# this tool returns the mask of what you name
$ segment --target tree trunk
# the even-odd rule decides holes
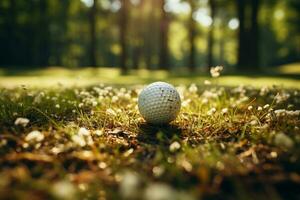
[[[237,0],[238,10],[239,25],[238,42],[238,68],[241,70],[255,70],[259,69],[259,49],[258,42],[259,44],[258,22],[259,0],[251,0],[250,2],[245,0]],[[246,15],[246,9],[250,9],[251,13],[251,16]],[[246,21],[250,21],[250,25],[246,27]]]
[[[159,68],[162,69],[169,69],[168,56],[168,27],[169,25],[167,13],[166,13],[164,8],[165,4],[165,0],[160,0],[160,10],[161,14],[160,25],[160,44],[159,61]]]
[[[216,4],[215,0],[210,0],[209,2],[211,14],[212,23],[209,30],[208,41],[208,51],[207,66],[207,70],[208,72],[213,65],[213,56],[214,38],[214,25],[216,10]]]
[[[245,50],[246,39],[245,20],[245,9],[246,5],[245,4],[245,0],[235,0],[237,1],[238,17],[239,21],[238,40],[238,50],[237,54],[238,60],[237,65],[238,63],[238,68],[242,69],[242,68],[246,63],[246,58],[247,54]]]
[[[190,71],[193,72],[194,72],[196,67],[195,60],[195,50],[196,50],[195,46],[196,26],[195,22],[193,18],[193,16],[195,9],[195,5],[193,0],[189,0],[190,5],[191,9],[190,15],[189,18],[189,23],[188,27],[189,33],[189,42],[190,48],[188,66]]]
[[[90,23],[90,49],[89,53],[90,59],[90,65],[94,67],[98,66],[97,65],[96,58],[96,46],[97,42],[96,37],[96,33],[97,15],[97,8],[98,0],[93,0],[93,4],[91,8],[90,9],[89,21]]]
[[[127,67],[127,44],[126,40],[127,34],[128,14],[128,0],[121,0],[120,17],[119,21],[120,23],[119,27],[120,29],[120,44],[121,48],[120,65],[122,74],[126,74],[128,70]]]
[[[10,0],[9,11],[9,13],[7,19],[8,23],[7,24],[7,28],[8,38],[6,42],[7,45],[8,43],[7,55],[9,56],[4,56],[3,59],[5,59],[4,62],[6,64],[19,64],[17,60],[15,60],[13,55],[16,53],[14,52],[17,45],[16,44],[17,41],[16,34],[17,31],[15,30],[17,26],[16,25],[16,17],[17,13],[16,8],[16,0]],[[15,57],[17,57],[16,55]]]
[[[258,20],[258,16],[259,4],[259,0],[252,0],[251,15],[251,30],[249,35],[251,35],[251,43],[250,43],[252,48],[251,49],[251,60],[249,60],[252,68],[257,69],[259,68],[259,39]]]
[[[49,41],[49,25],[48,10],[48,6],[47,1],[44,0],[40,0],[39,7],[39,34],[38,51],[36,55],[37,65],[47,66],[49,61],[49,54],[50,50]]]

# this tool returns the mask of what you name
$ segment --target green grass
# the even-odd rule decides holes
[[[68,69],[57,67],[50,67],[45,69],[27,70],[4,70],[0,71],[0,87],[11,88],[17,87],[21,85],[25,85],[36,88],[61,87],[62,85],[66,87],[72,87],[76,86],[78,87],[94,85],[99,83],[124,85],[141,84],[148,83],[159,80],[164,80],[174,84],[183,84],[187,85],[192,83],[203,84],[204,80],[212,80],[209,76],[202,73],[197,73],[193,75],[186,73],[174,73],[176,72],[169,73],[159,70],[156,71],[140,70],[133,71],[127,75],[121,75],[119,69],[109,68],[92,68],[72,69]],[[300,88],[300,77],[298,72],[297,74],[297,68],[300,65],[294,64],[292,67],[288,66],[284,66],[277,68],[270,73],[257,74],[253,73],[247,74],[228,74],[219,78],[217,83],[227,86],[250,85],[257,87],[277,85],[287,87]],[[289,69],[287,73],[287,68]]]
[[[300,90],[280,86],[272,87],[272,83],[288,83],[283,78],[258,79],[226,76],[213,81],[212,85],[206,86],[201,83],[208,77],[193,77],[189,79],[182,77],[169,77],[163,72],[147,74],[120,76],[109,69],[106,75],[93,73],[95,70],[87,69],[74,72],[60,69],[54,69],[55,79],[49,71],[45,74],[36,73],[37,79],[31,74],[24,78],[15,75],[1,78],[0,105],[0,197],[6,199],[190,199],[299,199],[300,173],[300,133],[299,128]],[[136,100],[142,86],[136,83],[143,83],[157,79],[170,80],[176,84],[184,84],[177,88],[182,96],[182,109],[176,120],[169,125],[156,126],[147,124],[141,117],[137,109]],[[58,80],[70,80],[68,87],[48,87]],[[220,85],[237,84],[241,82],[254,83],[255,87],[250,86],[226,87]],[[29,119],[29,123],[25,126],[14,124],[19,117]],[[101,85],[95,84],[99,82],[112,82],[118,86]],[[297,80],[290,80],[289,86],[299,87]],[[29,88],[25,86],[13,88],[19,84],[30,84]],[[82,74],[84,80],[73,77]],[[194,81],[198,83],[197,87],[188,83]],[[61,74],[57,76],[57,70],[61,70]]]

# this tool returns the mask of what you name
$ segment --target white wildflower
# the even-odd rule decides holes
[[[207,98],[203,98],[201,102],[204,104],[207,104],[208,103],[208,99]]]
[[[265,104],[263,108],[266,109],[270,107],[269,103],[268,105],[267,103],[266,106]]]
[[[197,93],[198,89],[196,85],[194,83],[192,84],[191,85],[188,90],[189,90],[190,93]]]
[[[191,100],[192,99],[189,99],[182,101],[181,105],[182,107],[186,107],[190,104]]]
[[[92,106],[95,107],[98,105],[97,101],[93,100],[92,102]]]
[[[228,108],[223,108],[221,111],[222,114],[224,114],[228,113]]]
[[[262,87],[260,90],[260,94],[259,92],[260,96],[262,96],[266,95],[269,91],[270,90],[269,87],[265,86],[266,87]]]
[[[248,106],[247,110],[248,109],[250,112],[253,108],[253,106]]]
[[[300,114],[300,110],[293,110],[295,111],[291,110],[280,109],[276,110],[274,112],[278,118],[279,117],[286,116],[286,115],[289,116],[299,116]]]
[[[207,80],[205,80],[204,83],[204,85],[211,85],[211,81]]]
[[[188,172],[192,171],[193,167],[192,164],[185,159],[184,158],[181,162],[180,160],[180,165]]]
[[[220,76],[220,72],[223,70],[223,66],[215,66],[217,67],[212,67],[210,70],[211,76],[214,77],[219,77]]]
[[[105,169],[107,166],[108,165],[104,162],[100,162],[99,161],[98,166],[100,169]]]
[[[260,105],[257,109],[258,111],[262,111],[263,109]]]
[[[86,142],[84,138],[84,137],[77,135],[73,135],[72,137],[72,141],[76,144],[82,147],[86,146]]]
[[[29,119],[25,118],[17,118],[14,123],[16,125],[20,125],[24,127],[26,127],[30,121]]]
[[[34,142],[40,142],[44,140],[44,134],[43,134],[39,131],[36,130],[31,132],[25,137],[25,139],[28,143],[29,142],[33,141]]]
[[[103,133],[103,130],[96,130],[95,133],[95,135],[99,136],[103,135],[104,131]]]
[[[161,176],[165,171],[165,168],[162,166],[156,166],[154,167],[153,167],[152,171],[154,176],[157,177]]]
[[[79,103],[78,106],[80,108],[84,106],[84,104],[83,103]]]
[[[178,148],[179,150],[181,146],[179,142],[176,141],[174,142],[169,146],[169,150],[172,152],[174,152],[178,150]]]
[[[207,115],[211,115],[215,113],[216,112],[216,108],[211,108],[207,113]]]
[[[258,124],[257,120],[252,120],[250,123],[250,125],[254,126]]]
[[[90,131],[87,129],[83,127],[81,127],[78,132],[78,135],[82,136],[86,136],[90,135]]]
[[[207,90],[205,90],[202,95],[204,98],[210,99],[214,99],[218,98],[219,94],[218,96],[218,93]]]
[[[55,105],[56,108],[60,108],[60,105],[58,104]]]
[[[117,96],[113,96],[112,99],[113,104],[114,103],[118,101],[119,99],[119,97]]]
[[[285,101],[290,97],[290,94],[286,92],[281,92],[283,93],[278,93],[274,98],[277,104]]]
[[[106,112],[109,116],[110,115],[116,116],[117,114],[113,109],[109,108],[106,110]]]

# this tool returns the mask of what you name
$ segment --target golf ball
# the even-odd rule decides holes
[[[180,96],[176,89],[171,85],[167,83],[163,82],[154,82],[143,89],[138,98],[138,106],[140,113],[145,120],[149,123],[154,124],[164,124],[169,122],[175,119],[180,111],[181,103]]]

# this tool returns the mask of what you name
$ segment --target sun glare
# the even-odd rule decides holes
[[[165,7],[164,8],[166,12],[181,13],[186,13],[190,12],[190,7],[188,3],[186,2],[182,2],[179,0],[167,0],[166,3]]]
[[[195,20],[203,26],[206,27],[212,26],[211,25],[213,22],[212,18],[209,15],[209,10],[204,8],[201,8],[199,9],[195,12],[193,16],[194,20]]]
[[[229,28],[233,30],[236,30],[239,26],[239,20],[235,18],[233,18],[229,21],[228,26]]]
[[[81,0],[81,2],[83,2],[87,7],[91,7],[93,5],[94,1],[95,0]]]

